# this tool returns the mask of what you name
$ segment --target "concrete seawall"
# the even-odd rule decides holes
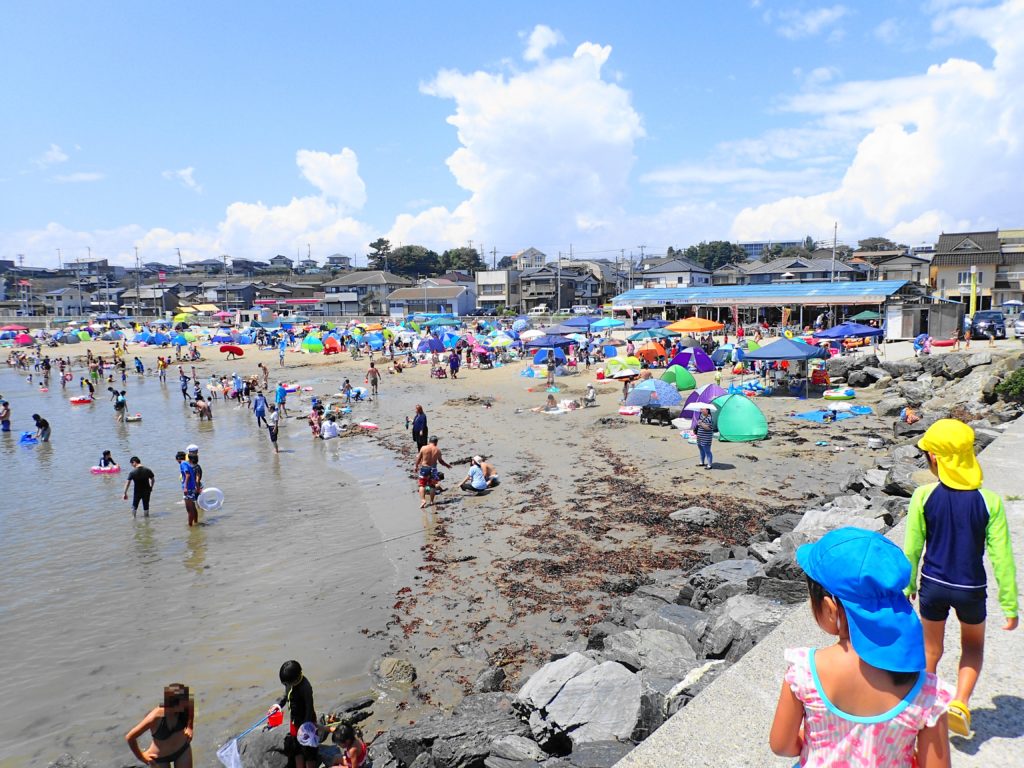
[[[617,764],[617,768],[676,768],[722,766],[733,768],[781,768],[794,765],[794,758],[776,758],[768,749],[768,736],[784,672],[783,650],[792,647],[830,644],[833,640],[818,629],[806,604],[794,607],[780,625],[730,669]],[[951,738],[953,766],[1024,766],[1024,664],[1024,627],[1012,632],[1002,632],[1003,616],[997,601],[995,582],[990,570],[985,664],[972,702],[974,735],[970,740]],[[980,455],[986,486],[1007,498],[1007,514],[1021,583],[1024,565],[1024,417],[1016,421]],[[959,648],[958,625],[954,619],[947,624],[946,651],[938,673],[945,680],[955,684]],[[903,524],[888,535],[902,545]]]

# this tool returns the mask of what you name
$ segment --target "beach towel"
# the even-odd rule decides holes
[[[806,420],[817,423],[826,423],[825,418],[828,412],[818,411],[811,411],[800,414],[796,414],[792,417]],[[847,419],[856,417],[858,415],[851,412],[838,412],[834,421],[841,421]]]

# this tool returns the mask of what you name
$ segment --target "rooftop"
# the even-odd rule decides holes
[[[632,306],[662,306],[668,304],[725,306],[740,305],[748,306],[761,305],[806,304],[880,304],[907,285],[907,281],[900,280],[870,281],[809,282],[797,283],[634,289],[612,298],[613,304]]]

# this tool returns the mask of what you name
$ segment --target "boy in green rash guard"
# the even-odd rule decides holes
[[[1000,606],[1007,619],[1002,629],[1015,630],[1018,624],[1018,597],[1015,566],[1003,501],[997,494],[982,488],[982,471],[974,452],[974,430],[956,419],[942,419],[933,424],[918,442],[939,482],[917,488],[909,505],[904,551],[912,566],[910,583],[906,591],[910,599],[919,594],[928,671],[934,673],[942,655],[945,624],[950,608],[955,609],[961,630],[961,654],[955,699],[950,704],[948,716],[950,731],[965,736],[971,734],[969,701],[979,676],[983,660],[987,579],[982,560],[987,550],[997,582]]]

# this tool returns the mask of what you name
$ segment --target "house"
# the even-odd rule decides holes
[[[747,268],[754,262],[734,262],[717,267],[711,274],[711,284],[716,286],[721,285],[742,285],[746,283],[746,274]]]
[[[982,232],[942,233],[936,245],[936,252],[931,261],[929,278],[931,287],[938,297],[970,304],[972,271],[976,276],[978,309],[992,309],[997,270],[1003,265],[1002,244],[997,231],[980,231]]]
[[[179,303],[179,296],[174,290],[158,287],[140,287],[138,290],[134,288],[127,289],[121,294],[122,312],[136,316],[152,316],[175,311]]]
[[[258,273],[269,268],[268,262],[242,258],[231,258],[231,270],[232,274],[252,277]]]
[[[296,268],[297,271],[308,273],[316,273],[320,271],[320,265],[315,259],[309,258],[298,260]]]
[[[746,285],[754,285],[776,283],[828,281],[849,281],[866,279],[866,273],[839,260],[797,256],[788,258],[778,258],[765,262],[761,261],[745,264]]]
[[[450,313],[457,316],[473,314],[476,307],[475,292],[463,285],[433,280],[425,280],[415,287],[403,287],[391,292],[387,298],[392,316],[399,312],[408,315],[420,312],[429,313]]]
[[[994,290],[993,303],[997,306],[1001,306],[1004,302],[1013,300],[1024,301],[1024,228],[998,230],[998,236],[1000,241],[1002,258],[997,269]]]
[[[640,276],[643,287],[647,288],[666,287],[686,287],[711,285],[711,270],[695,263],[685,258],[673,257],[646,262]]]
[[[279,254],[270,259],[269,262],[271,268],[292,270],[294,261],[287,257]]]
[[[930,264],[929,259],[898,252],[896,254],[876,261],[871,266],[870,278],[878,280],[902,280],[926,286],[928,285]]]
[[[353,269],[352,261],[352,257],[347,256],[337,253],[327,256],[326,267],[332,270],[341,270],[345,271]]]
[[[251,307],[256,297],[257,289],[263,284],[247,280],[234,282],[230,281],[226,278],[222,280],[213,280],[203,281],[199,287],[201,299],[218,304],[225,310],[233,310]]]
[[[547,262],[547,255],[535,248],[531,247],[514,254],[511,257],[514,269],[521,271],[544,267]]]
[[[91,294],[76,287],[65,287],[45,292],[42,296],[42,300],[48,314],[59,316],[79,316],[88,314],[93,311]]]
[[[483,270],[475,274],[476,287],[477,307],[481,309],[507,309],[518,310],[521,304],[520,279],[520,272],[516,270]]]
[[[338,277],[323,284],[325,313],[331,315],[381,315],[389,313],[388,296],[400,288],[408,287],[413,284],[411,280],[382,270],[364,270],[349,273]]]
[[[523,270],[520,275],[522,309],[526,311],[542,305],[551,311],[569,308],[574,304],[576,293],[576,284],[580,276],[575,270],[559,270],[555,263],[541,267]]]
[[[607,260],[562,260],[562,272],[568,270],[578,275],[575,298],[573,304],[590,306],[596,308],[606,303],[624,287],[623,275],[616,264]]]
[[[209,274],[219,274],[225,270],[225,265],[223,261],[211,258],[190,262],[186,262],[184,266],[186,270],[196,273]]]

